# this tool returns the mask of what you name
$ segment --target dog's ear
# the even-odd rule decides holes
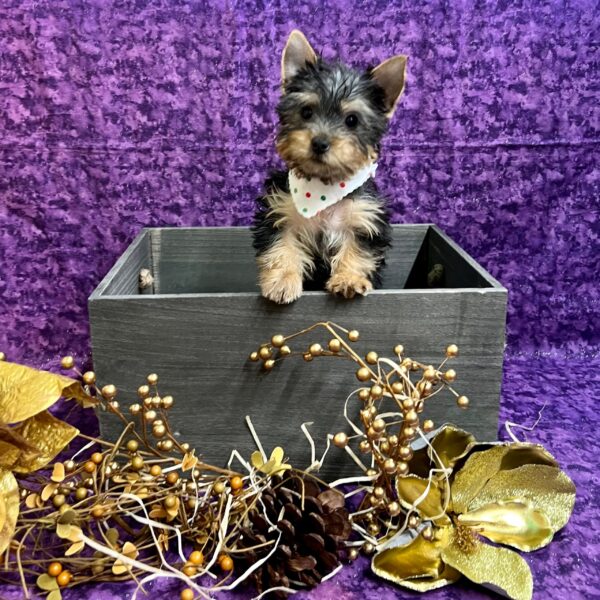
[[[282,84],[284,85],[309,63],[316,63],[317,56],[303,33],[298,30],[293,30],[288,39],[282,55]]]
[[[386,116],[390,119],[394,112],[405,87],[405,78],[407,59],[408,57],[404,55],[398,55],[386,60],[370,71],[371,77],[383,88],[385,95]]]

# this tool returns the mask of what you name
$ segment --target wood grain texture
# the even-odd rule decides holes
[[[310,422],[319,453],[324,449],[326,434],[344,430],[343,403],[357,385],[354,362],[323,358],[306,364],[301,358],[289,359],[269,373],[262,373],[257,365],[247,361],[247,354],[276,333],[291,333],[319,320],[331,320],[361,330],[361,340],[354,346],[361,354],[373,349],[383,356],[391,356],[394,344],[402,343],[411,357],[430,364],[440,360],[447,343],[457,343],[462,352],[453,365],[459,376],[455,388],[471,398],[472,408],[465,412],[457,408],[450,394],[435,396],[426,412],[438,424],[451,420],[485,439],[495,439],[503,355],[506,290],[486,281],[487,288],[417,290],[383,289],[352,301],[337,299],[321,292],[308,292],[296,303],[286,306],[273,305],[254,292],[109,296],[102,294],[89,298],[94,365],[100,381],[117,384],[123,404],[135,401],[135,390],[150,372],[160,373],[160,392],[172,394],[176,399],[171,418],[176,430],[208,460],[221,464],[229,458],[229,450],[236,448],[247,457],[255,448],[243,420],[249,414],[266,449],[281,444],[296,466],[305,467],[310,460],[309,445],[300,430],[302,422]],[[323,474],[334,477],[353,472],[355,467],[335,449],[330,456]],[[100,414],[103,435],[114,436],[121,427],[111,416]],[[390,261],[392,269],[404,270],[397,278],[407,277],[411,266],[399,257]],[[321,332],[291,346],[302,351],[313,341],[328,342]],[[203,240],[203,230],[182,230],[182,238]],[[406,245],[413,244],[412,262],[419,250],[418,236],[407,236]],[[166,247],[163,233],[160,246],[153,244],[154,252],[162,255]],[[351,414],[358,412],[359,400],[351,400]],[[196,256],[211,257],[207,249],[196,249]],[[173,230],[169,244],[176,248],[177,232]],[[426,226],[418,232],[423,243],[428,230]],[[213,253],[223,254],[223,248],[213,244]],[[159,261],[153,264],[172,265],[174,259]],[[401,239],[405,230],[395,230]]]

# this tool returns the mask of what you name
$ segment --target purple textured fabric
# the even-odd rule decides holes
[[[544,402],[548,403],[541,422],[529,438],[547,445],[578,485],[579,495],[573,520],[549,547],[526,557],[535,575],[535,598],[590,598],[600,594],[599,491],[594,438],[598,422],[594,400],[599,387],[599,219],[597,47],[600,19],[596,1],[435,1],[430,3],[359,0],[254,2],[249,0],[211,1],[3,0],[0,13],[0,348],[13,360],[47,368],[68,350],[83,364],[89,359],[86,298],[142,226],[247,225],[267,170],[278,163],[273,147],[280,50],[293,26],[302,29],[324,55],[367,66],[399,52],[410,55],[407,89],[384,146],[377,181],[389,197],[394,222],[437,222],[509,289],[508,351],[501,418],[531,424]],[[357,562],[307,596],[312,599],[410,598],[414,595],[370,577],[365,560]],[[489,594],[465,583],[429,594],[432,599],[483,598]],[[106,585],[88,589],[86,596],[101,600],[128,597],[132,587]],[[22,592],[0,587],[0,598],[19,598]],[[160,583],[152,590],[174,597],[177,591]],[[64,595],[70,599],[82,597],[80,590]]]

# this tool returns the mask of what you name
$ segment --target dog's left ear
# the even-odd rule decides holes
[[[398,55],[386,60],[370,71],[371,77],[383,88],[385,95],[386,114],[388,118],[392,117],[404,89],[405,81],[406,66],[408,57],[404,55]]]
[[[284,86],[303,68],[309,63],[315,63],[317,60],[317,56],[304,34],[298,30],[293,30],[288,39],[283,52],[281,64],[282,70],[282,85]]]

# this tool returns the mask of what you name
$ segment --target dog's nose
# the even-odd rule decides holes
[[[326,153],[330,147],[330,142],[326,137],[322,136],[318,136],[313,138],[311,143],[313,151],[316,155],[321,155]]]

